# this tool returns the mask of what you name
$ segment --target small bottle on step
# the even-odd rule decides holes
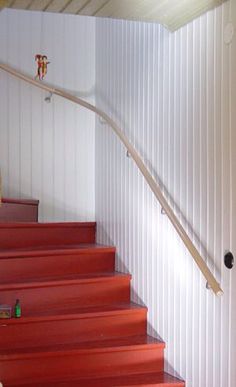
[[[21,307],[19,299],[17,299],[15,305],[14,310],[15,314],[14,312],[16,318],[20,318],[21,316]]]

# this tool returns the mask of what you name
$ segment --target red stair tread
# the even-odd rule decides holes
[[[18,229],[27,228],[41,229],[42,227],[43,229],[50,228],[65,228],[69,227],[69,228],[73,227],[77,228],[84,227],[94,227],[96,226],[96,222],[52,222],[47,223],[25,222],[20,223],[14,222],[9,222],[5,223],[0,223],[0,230],[1,228],[5,229],[7,228],[9,229],[14,228]]]
[[[43,321],[58,320],[68,318],[79,317],[83,318],[96,316],[97,317],[111,314],[115,314],[119,315],[121,313],[131,313],[135,310],[146,311],[147,309],[146,307],[131,302],[129,303],[115,304],[94,306],[88,307],[74,307],[70,306],[61,308],[52,308],[45,310],[33,310],[25,316],[24,316],[19,319],[0,319],[0,325],[10,325],[27,323],[35,321]]]
[[[75,386],[84,387],[113,387],[140,386],[145,387],[149,386],[168,387],[184,387],[184,383],[183,381],[163,372],[164,373],[157,373],[139,374],[122,376],[91,379],[81,379],[66,381],[62,381],[46,383],[38,383],[23,385],[16,385],[19,387],[77,387]]]
[[[83,342],[77,343],[61,344],[49,346],[42,346],[30,348],[22,348],[0,351],[0,360],[4,360],[18,358],[28,358],[30,355],[30,358],[41,356],[52,356],[57,353],[64,354],[74,352],[78,353],[83,352],[98,352],[105,352],[109,349],[110,351],[129,350],[136,348],[139,349],[147,347],[145,346],[160,348],[165,348],[165,343],[153,337],[146,335],[142,336],[134,336],[104,340]]]
[[[47,256],[56,254],[58,255],[62,255],[66,253],[83,253],[88,254],[98,250],[105,253],[109,251],[110,252],[115,252],[116,248],[112,246],[108,246],[97,244],[86,244],[83,243],[79,244],[72,244],[56,246],[55,245],[30,247],[13,249],[0,249],[0,258],[25,258],[27,257],[47,255]]]
[[[58,310],[54,307],[49,309],[42,313],[30,317],[28,312],[26,316],[19,319],[0,320],[0,347],[3,353],[5,349],[32,347],[68,343],[76,343],[84,341],[105,340],[117,337],[128,337],[146,334],[146,324],[147,308],[127,302],[124,304],[118,304],[95,307],[72,307],[62,310],[60,305]]]
[[[5,198],[1,198],[2,203],[11,203],[16,204],[33,205],[37,205],[39,204],[39,200],[33,199],[23,199],[13,198],[9,198],[3,197]]]
[[[103,272],[105,273],[100,273],[84,274],[80,275],[76,274],[70,274],[62,276],[54,276],[39,278],[37,277],[36,279],[32,278],[26,279],[22,283],[20,280],[12,282],[5,282],[0,285],[0,291],[3,290],[15,289],[24,288],[28,288],[43,287],[67,284],[80,283],[89,283],[100,282],[106,280],[113,280],[114,278],[127,279],[127,278],[131,279],[131,275],[117,272]]]
[[[0,223],[0,241],[1,249],[5,250],[22,248],[36,246],[65,245],[85,243],[95,243],[96,223],[94,222],[76,222],[54,223],[42,223],[30,222],[14,223],[8,222],[6,223]]]
[[[92,244],[72,244],[62,245],[62,248],[54,245],[12,249],[4,250],[0,250],[0,284],[15,282],[28,282],[31,277],[35,282],[37,278],[43,277],[48,278],[51,276],[72,275],[72,274],[79,275],[103,272],[111,272],[115,270],[115,248],[91,243]]]

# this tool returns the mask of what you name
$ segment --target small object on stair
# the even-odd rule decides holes
[[[11,306],[7,305],[0,305],[0,319],[12,318],[11,317],[11,308],[12,310]]]
[[[14,314],[16,318],[20,318],[21,316],[21,307],[19,299],[17,299],[15,304],[15,308],[14,312],[15,312]]]

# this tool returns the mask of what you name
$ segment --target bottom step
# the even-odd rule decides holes
[[[0,381],[5,385],[13,385],[17,386],[21,384],[43,383],[49,386],[55,381],[63,381],[68,379],[72,380],[81,379],[101,378],[131,375],[139,373],[145,373],[162,372],[164,365],[163,353],[165,344],[161,341],[149,336],[146,335],[142,336],[137,336],[87,342],[29,348],[9,349],[0,352]]]
[[[75,386],[84,387],[126,387],[131,386],[136,387],[140,386],[145,387],[151,386],[164,387],[184,387],[185,383],[181,380],[177,379],[166,373],[150,373],[148,374],[142,374],[122,376],[112,377],[107,378],[85,379],[80,379],[61,382],[62,381],[47,383],[42,383],[26,384],[18,385],[18,387],[77,387]],[[2,387],[11,387],[10,385],[6,384]]]

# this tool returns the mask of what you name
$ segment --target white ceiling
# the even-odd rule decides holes
[[[225,0],[0,0],[0,7],[5,5],[10,8],[14,8],[41,11],[65,13],[105,17],[134,20],[157,22],[162,24],[172,31],[176,30],[198,16],[213,8],[222,4]]]

